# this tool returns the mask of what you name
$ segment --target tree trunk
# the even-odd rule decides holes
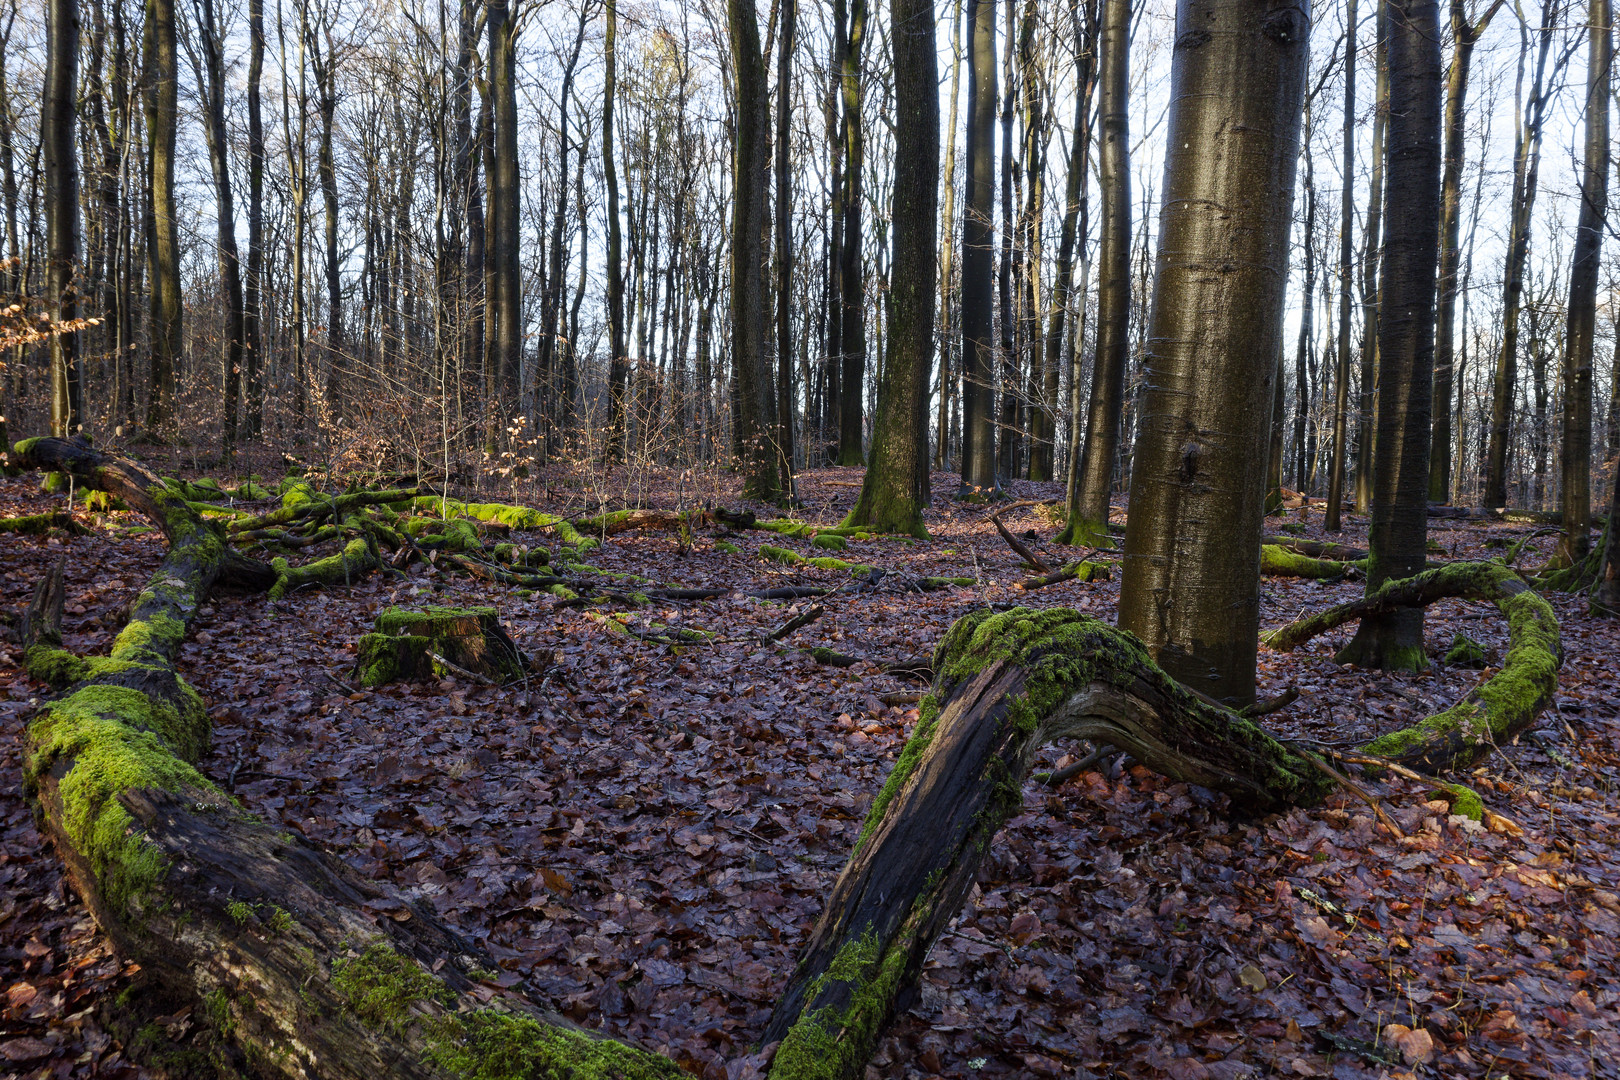
[[[245,427],[248,437],[257,437],[262,431],[263,407],[262,288],[263,266],[263,184],[266,155],[262,117],[261,85],[265,39],[263,20],[263,0],[248,0],[250,55],[247,88],[248,127],[248,167],[249,189],[247,273],[243,309],[243,336],[246,353],[245,390]]]
[[[1106,531],[1123,408],[1126,360],[1129,349],[1131,284],[1130,267],[1131,211],[1129,177],[1128,92],[1128,58],[1131,29],[1131,0],[1105,0],[1100,35],[1100,72],[1099,89],[1101,224],[1095,357],[1085,440],[1062,542],[1092,547],[1108,542]]]
[[[145,71],[145,102],[149,157],[148,168],[152,216],[148,240],[151,271],[150,292],[149,398],[145,424],[153,434],[161,434],[174,418],[177,364],[182,346],[182,299],[180,289],[178,211],[174,172],[178,113],[177,45],[173,0],[146,0],[144,53]]]
[[[844,166],[840,252],[842,263],[839,275],[842,290],[840,327],[839,450],[836,463],[843,466],[863,465],[865,359],[866,355],[865,280],[863,240],[864,193],[863,188],[864,152],[863,86],[862,53],[866,35],[867,9],[865,0],[851,0],[846,43],[840,75],[843,108]]]
[[[938,213],[939,137],[939,101],[933,0],[891,0],[896,128],[893,186],[893,254],[886,349],[870,459],[858,500],[843,525],[870,525],[879,531],[928,537],[921,516],[927,504],[926,407],[934,345],[934,299]]]
[[[962,0],[952,0],[951,74],[943,176],[943,196],[941,248],[939,263],[939,311],[937,322],[940,337],[938,418],[933,467],[938,470],[946,469],[950,445],[949,410],[952,399],[953,378],[960,386],[960,368],[953,376],[950,362],[953,334],[951,301],[955,266],[955,171],[957,151],[956,135],[962,62]]]
[[[524,317],[521,288],[520,238],[521,234],[516,87],[516,13],[511,0],[488,0],[487,11],[489,41],[488,74],[493,128],[493,152],[488,173],[489,256],[486,271],[486,306],[489,322],[486,373],[489,397],[485,449],[493,451],[504,438],[505,426],[519,404]]]
[[[791,498],[794,488],[794,418],[792,296],[794,258],[791,209],[793,198],[790,146],[791,134],[792,59],[796,40],[797,0],[782,0],[782,21],[778,60],[775,163],[776,197],[775,239],[776,243],[776,321],[777,383],[776,442],[783,488]]]
[[[1451,404],[1454,378],[1455,318],[1458,287],[1461,178],[1464,161],[1465,106],[1473,47],[1504,0],[1495,0],[1475,24],[1469,22],[1463,0],[1450,0],[1450,20],[1454,48],[1451,66],[1447,71],[1438,284],[1439,306],[1437,311],[1433,400],[1433,429],[1430,454],[1429,502],[1448,503],[1451,495]]]
[[[321,123],[317,153],[317,172],[323,199],[324,274],[327,294],[326,335],[327,368],[325,386],[325,399],[328,415],[326,423],[335,424],[344,417],[348,361],[343,328],[341,277],[341,255],[338,245],[339,210],[336,168],[333,153],[333,131],[337,104],[336,55],[329,39],[323,52],[321,34],[317,32],[310,40],[311,66],[316,78],[317,108]]]
[[[777,454],[773,439],[775,400],[765,344],[766,309],[764,255],[768,224],[766,193],[769,170],[769,122],[767,81],[754,0],[727,0],[729,37],[736,83],[732,225],[731,319],[733,369],[739,409],[734,419],[743,452],[739,465],[744,477],[744,496],[763,501],[775,501],[781,490]]]
[[[996,474],[993,381],[995,350],[992,320],[992,227],[994,149],[993,136],[997,91],[995,60],[995,0],[966,0],[970,57],[968,94],[969,108],[965,145],[966,169],[962,221],[961,297],[963,408],[962,443],[962,494],[966,496],[993,496],[999,489]]]
[[[1382,257],[1382,217],[1385,185],[1386,143],[1389,115],[1388,11],[1385,2],[1378,0],[1375,17],[1376,29],[1376,82],[1371,155],[1371,172],[1362,267],[1361,295],[1363,312],[1363,334],[1360,353],[1360,382],[1355,487],[1355,505],[1358,513],[1369,513],[1374,481],[1375,426],[1378,395],[1377,374],[1378,323],[1380,303],[1380,272]]]
[[[609,330],[609,423],[606,455],[609,461],[626,460],[626,398],[628,387],[628,360],[626,351],[619,186],[614,149],[614,108],[617,89],[616,69],[617,0],[605,0],[604,76],[602,115],[602,157],[606,204],[604,210],[607,223],[606,261],[606,295]]]
[[[76,118],[80,24],[77,0],[48,0],[47,55],[43,148],[47,226],[47,268],[46,295],[52,321],[61,328],[50,334],[51,430],[58,438],[75,434],[81,423],[82,408],[79,333],[67,327],[79,318],[78,293],[83,283],[77,280],[80,232],[79,184],[76,137]],[[15,259],[15,247],[6,253]]]
[[[1281,339],[1285,276],[1307,57],[1308,22],[1296,7],[1275,0],[1216,3],[1212,0],[1179,0],[1158,265],[1144,359],[1147,375],[1134,457],[1119,624],[1141,637],[1156,660],[1173,676],[1217,698],[1247,704],[1254,695],[1265,455],[1269,434],[1273,370]],[[1210,275],[1210,265],[1233,269]]]
[[[1508,506],[1507,470],[1512,414],[1516,399],[1518,350],[1518,330],[1533,208],[1536,197],[1544,116],[1548,94],[1544,93],[1546,64],[1561,0],[1545,0],[1537,58],[1528,98],[1515,100],[1523,116],[1516,131],[1514,178],[1510,209],[1508,248],[1504,270],[1502,322],[1502,341],[1495,372],[1482,501],[1487,508]],[[1519,66],[1520,80],[1530,47],[1531,32],[1522,26]]]
[[[1339,307],[1335,369],[1333,426],[1324,528],[1330,532],[1340,531],[1346,467],[1348,408],[1348,385],[1350,366],[1351,285],[1353,266],[1352,229],[1354,218],[1354,195],[1349,179],[1353,174],[1354,160],[1357,15],[1357,0],[1346,0],[1344,69],[1345,93],[1343,109],[1342,166],[1339,267]]]
[[[1438,0],[1391,0],[1387,18],[1390,101],[1387,159],[1389,231],[1384,248],[1381,289],[1385,305],[1378,321],[1379,396],[1369,539],[1368,593],[1375,592],[1385,581],[1416,576],[1426,565],[1427,496],[1438,233],[1432,226],[1440,210],[1441,121]],[[1380,669],[1418,672],[1426,668],[1421,608],[1364,617],[1356,634],[1336,660]]]
[[[1594,341],[1600,252],[1608,200],[1610,68],[1612,56],[1611,0],[1589,0],[1589,44],[1585,139],[1579,220],[1571,269],[1563,365],[1564,408],[1562,451],[1563,560],[1572,566],[1583,562],[1589,549],[1590,479]]]
[[[222,39],[213,0],[193,0],[198,14],[201,63],[196,75],[205,123],[204,127],[215,193],[216,225],[220,281],[225,303],[225,326],[223,452],[227,461],[233,453],[237,437],[245,331],[244,297],[235,229],[234,204],[229,172],[229,145],[224,115],[225,74]]]

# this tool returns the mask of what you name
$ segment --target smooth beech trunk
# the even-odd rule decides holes
[[[1370,594],[1389,580],[1410,578],[1424,571],[1426,560],[1428,468],[1437,263],[1439,234],[1433,226],[1440,209],[1441,122],[1441,73],[1438,0],[1392,0],[1386,10],[1390,99],[1386,170],[1389,229],[1382,262],[1383,311],[1379,317],[1377,439],[1370,510],[1367,588]],[[1421,671],[1426,668],[1421,607],[1367,616],[1337,660],[1385,670]]]
[[[1590,0],[1588,26],[1588,67],[1584,159],[1580,188],[1580,210],[1572,264],[1563,362],[1564,411],[1562,453],[1562,504],[1564,531],[1561,553],[1564,562],[1575,566],[1584,560],[1590,547],[1592,407],[1596,296],[1599,280],[1602,236],[1607,220],[1608,186],[1610,75],[1612,36],[1610,0]]]
[[[934,298],[937,252],[939,149],[939,101],[933,0],[891,0],[896,122],[892,237],[893,251],[888,332],[870,461],[857,502],[843,524],[872,526],[882,531],[927,537],[922,518],[928,495],[926,423],[927,393],[934,350]]]
[[[1130,248],[1131,224],[1128,103],[1131,0],[1104,0],[1100,34],[1099,133],[1101,213],[1096,344],[1085,440],[1068,505],[1068,519],[1061,538],[1067,543],[1094,547],[1106,541],[1109,507],[1123,411],[1126,360],[1129,349],[1131,284]]]
[[[183,340],[178,214],[175,169],[178,112],[177,40],[173,0],[147,0],[144,45],[145,112],[148,138],[148,180],[151,206],[148,261],[150,266],[149,389],[146,424],[153,434],[161,434],[174,419],[177,367]]]
[[[59,326],[72,323],[79,317],[76,279],[80,233],[79,183],[76,135],[80,23],[77,0],[48,0],[47,61],[44,120],[48,129],[43,141],[46,198],[47,264],[46,296],[52,321]],[[60,438],[73,434],[81,423],[82,403],[78,333],[70,330],[50,334],[51,430]],[[6,254],[15,259],[19,252],[13,247]],[[10,108],[10,102],[0,102],[0,107]]]
[[[1278,0],[1180,0],[1172,68],[1170,116],[1156,281],[1146,339],[1146,377],[1133,462],[1119,625],[1141,637],[1160,666],[1189,685],[1218,699],[1247,704],[1254,696],[1265,465],[1276,363],[1282,332],[1283,294],[1308,51],[1309,20],[1297,6]]]
[[[1333,386],[1333,422],[1330,453],[1329,478],[1324,528],[1333,533],[1340,530],[1346,468],[1349,379],[1350,364],[1351,282],[1353,267],[1352,227],[1354,219],[1354,193],[1348,178],[1352,175],[1354,163],[1357,12],[1357,0],[1346,0],[1345,17],[1343,133],[1342,140],[1340,239],[1338,273],[1339,301]]]
[[[962,220],[961,303],[963,410],[962,441],[962,496],[991,498],[999,489],[996,474],[993,379],[996,348],[992,320],[993,287],[992,214],[994,187],[994,128],[997,91],[995,60],[995,0],[967,0],[969,51],[968,115],[965,146],[966,172]]]

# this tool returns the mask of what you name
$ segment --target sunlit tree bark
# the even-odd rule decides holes
[[[1179,0],[1157,269],[1146,340],[1147,382],[1134,454],[1119,623],[1141,639],[1161,666],[1188,685],[1217,698],[1246,703],[1254,697],[1265,460],[1275,364],[1282,333],[1283,292],[1310,29],[1308,15],[1288,0]]]
[[[62,326],[79,318],[77,267],[79,256],[80,222],[76,115],[80,24],[77,0],[48,0],[47,62],[43,144],[47,230],[47,269],[46,294],[53,321]],[[82,405],[78,332],[55,332],[50,337],[51,432],[60,438],[75,433],[81,423]]]
[[[962,441],[963,495],[990,495],[998,490],[993,419],[993,369],[995,354],[992,320],[992,225],[994,149],[993,138],[997,92],[995,61],[995,0],[967,0],[969,51],[968,117],[965,146],[966,176],[963,201],[961,290],[963,410]]]
[[[175,184],[175,158],[178,117],[177,45],[173,0],[147,0],[144,32],[145,104],[148,141],[148,178],[151,206],[148,246],[150,270],[149,393],[145,424],[154,433],[161,433],[174,419],[177,362],[182,345],[182,310],[177,194]]]

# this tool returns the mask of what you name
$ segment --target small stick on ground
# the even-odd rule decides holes
[[[817,605],[795,617],[776,630],[769,634],[769,639],[773,641],[781,641],[797,630],[814,622],[824,614],[824,607]]]
[[[1027,566],[1041,574],[1052,574],[1052,568],[1038,557],[1009,531],[1000,519],[999,512],[990,517],[1002,537]]]

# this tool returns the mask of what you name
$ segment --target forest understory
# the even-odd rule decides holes
[[[843,585],[822,598],[572,603],[426,567],[283,597],[217,595],[201,612],[178,667],[207,703],[215,738],[201,771],[274,826],[304,836],[403,897],[374,905],[377,918],[409,918],[405,900],[420,899],[499,961],[483,990],[521,989],[583,1024],[663,1052],[695,1075],[736,1080],[761,1074],[754,1046],[875,797],[915,722],[923,682],[883,671],[893,661],[926,658],[955,619],[983,605],[1068,606],[1113,622],[1120,577],[1021,590],[1029,574],[982,507],[953,503],[956,477],[935,473],[928,541],[852,537],[841,552],[763,530],[623,531],[589,554],[592,566],[690,588]],[[1022,808],[999,834],[965,907],[931,954],[914,1007],[897,1018],[867,1071],[868,1077],[1620,1076],[1620,916],[1615,849],[1620,833],[1620,623],[1590,619],[1582,598],[1550,593],[1566,650],[1555,703],[1529,732],[1461,778],[1485,800],[1484,824],[1456,815],[1431,785],[1389,774],[1355,776],[1404,836],[1345,788],[1317,807],[1246,820],[1223,797],[1110,757],[1055,787],[1026,783]],[[121,1027],[115,999],[134,979],[73,893],[22,796],[25,720],[51,692],[24,672],[16,645],[0,648],[0,1077],[183,1075],[203,1023],[185,1009]],[[1509,626],[1491,605],[1448,600],[1427,609],[1428,673],[1397,677],[1333,664],[1353,624],[1286,655],[1261,648],[1261,698],[1296,689],[1299,699],[1263,721],[1278,736],[1348,749],[1449,706],[1489,673],[1441,661],[1460,632],[1500,663]],[[0,538],[0,608],[20,610],[55,559],[67,560],[66,648],[103,654],[164,552],[163,537],[132,512],[88,513],[74,513],[86,530]],[[502,688],[460,677],[360,688],[354,646],[387,606],[492,605],[537,670]],[[622,471],[596,476],[589,496],[565,473],[464,496],[589,515],[633,497],[653,508],[745,507],[729,474],[646,474],[632,493]],[[1265,579],[1261,625],[1268,628],[1363,594],[1360,580]],[[1055,567],[1078,554],[1051,545],[1057,484],[1014,483],[1006,529]],[[1534,525],[1432,519],[1435,560],[1497,558]],[[860,471],[827,468],[800,474],[801,520],[832,527],[856,500]],[[1319,504],[1273,519],[1268,529],[1365,547],[1365,518],[1327,537]],[[27,475],[0,481],[0,517],[63,508]],[[885,570],[878,582],[761,556],[762,545],[846,559]],[[1545,560],[1558,536],[1548,533],[1516,553],[1521,568]],[[1089,753],[1078,745],[1051,747],[1041,768],[1063,767]],[[775,643],[768,635],[818,604],[825,614]],[[818,663],[812,645],[862,659],[843,669]],[[916,592],[908,580],[967,577],[973,584]],[[713,632],[711,641],[669,645],[670,627]],[[507,538],[547,548],[557,541],[540,529]],[[147,467],[194,478],[176,459]]]

